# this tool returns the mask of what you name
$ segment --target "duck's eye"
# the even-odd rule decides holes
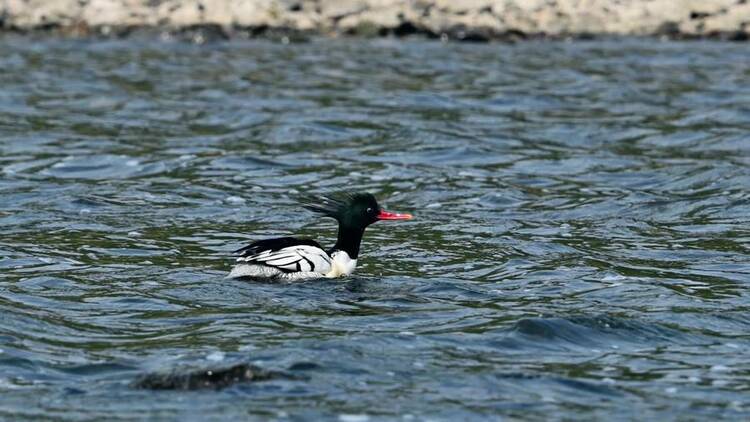
[[[370,214],[373,212],[373,208],[372,207],[368,207],[366,211],[369,215]]]

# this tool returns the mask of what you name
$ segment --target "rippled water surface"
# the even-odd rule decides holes
[[[201,45],[137,39],[122,41],[63,41],[4,36],[0,48],[0,418],[127,419],[277,418],[282,420],[324,417],[349,421],[409,419],[457,420],[501,415],[516,418],[745,418],[750,416],[750,69],[750,51],[745,44],[640,41],[471,45],[389,40],[317,40],[299,45],[247,40]],[[336,227],[297,206],[301,194],[369,190],[389,209],[414,213],[409,222],[378,223],[367,230],[356,276],[339,281],[269,284],[224,279],[235,250],[251,240],[298,233],[332,245]],[[225,368],[243,362],[289,376],[196,391],[150,391],[132,384],[142,374]]]

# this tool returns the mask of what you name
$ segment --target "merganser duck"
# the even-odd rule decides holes
[[[338,241],[329,251],[325,251],[320,244],[311,239],[300,239],[292,237],[284,237],[257,241],[236,251],[240,254],[235,265],[227,277],[232,278],[247,277],[257,279],[270,279],[291,281],[318,278],[333,278],[346,276],[352,273],[356,266],[362,237],[367,226],[381,220],[404,220],[413,218],[410,214],[389,212],[381,209],[373,195],[368,193],[343,194],[339,197],[322,197],[314,203],[303,204],[304,208],[338,220]]]

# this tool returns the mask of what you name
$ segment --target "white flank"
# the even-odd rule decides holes
[[[298,245],[288,247],[275,251],[265,251],[252,256],[236,258],[238,263],[242,263],[251,264],[256,263],[288,271],[327,273],[330,269],[331,265],[330,258],[326,252],[319,248],[307,245]]]
[[[335,278],[349,275],[354,271],[357,261],[350,258],[345,251],[336,251],[330,257],[326,252],[319,248],[307,245],[297,245],[274,251],[264,251],[256,255],[238,258],[237,263],[226,278],[239,278],[244,277],[260,279],[270,279],[292,281],[320,278]]]
[[[244,264],[237,264],[225,278],[239,278],[246,277],[250,278],[274,280],[291,281],[305,280],[319,278],[323,278],[324,274],[313,272],[299,272],[285,273],[274,268],[260,265]]]

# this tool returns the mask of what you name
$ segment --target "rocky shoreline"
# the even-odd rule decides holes
[[[745,41],[750,36],[750,0],[357,0],[0,0],[0,32],[51,32],[66,36],[126,36],[143,31],[186,37],[196,42],[237,37],[261,37],[279,38],[285,41],[315,36],[362,36],[366,37],[422,35],[447,40],[480,41],[538,38],[586,38],[608,36],[652,36],[681,39],[712,38]]]

